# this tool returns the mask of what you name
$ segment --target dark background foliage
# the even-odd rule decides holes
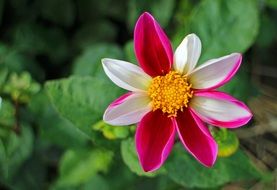
[[[277,69],[276,65],[277,43],[277,0],[158,0],[154,1],[144,0],[117,0],[0,0],[0,94],[2,98],[2,104],[0,112],[0,189],[28,190],[33,189],[83,189],[159,189],[163,190],[182,189],[276,189],[276,138],[277,114],[276,85]],[[200,64],[206,60],[239,51],[244,55],[242,67],[233,80],[221,89],[248,103],[254,114],[254,119],[246,126],[239,130],[214,132],[222,153],[237,149],[237,136],[240,142],[239,149],[228,157],[219,157],[213,169],[204,168],[185,152],[178,142],[165,165],[155,173],[144,173],[138,163],[133,140],[135,126],[125,127],[112,127],[101,121],[103,112],[109,103],[124,92],[109,81],[102,70],[101,59],[105,57],[121,59],[136,63],[132,42],[134,25],[139,15],[145,11],[150,12],[167,32],[175,48],[188,33],[196,33],[202,39],[203,49]]]

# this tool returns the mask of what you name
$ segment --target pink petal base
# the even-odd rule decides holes
[[[135,138],[136,143],[136,147],[140,162],[142,167],[145,172],[153,171],[157,169],[161,166],[168,156],[171,150],[174,143],[175,131],[175,122],[170,118],[165,115],[159,110],[152,112],[152,111],[145,115],[141,121],[138,125]]]
[[[124,94],[115,100],[110,104],[108,108],[114,107],[124,102],[125,99],[131,95],[132,95],[132,92],[127,92],[129,93]]]
[[[177,129],[180,139],[184,146],[188,151],[190,153],[201,163],[205,166],[209,167],[213,166],[216,160],[218,148],[216,143],[209,131],[200,119],[193,113],[188,109],[187,109],[183,111],[185,112],[179,112],[177,118],[176,116]]]

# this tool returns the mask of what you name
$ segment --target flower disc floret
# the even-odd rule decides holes
[[[191,99],[193,95],[193,91],[191,89],[191,85],[188,81],[187,77],[175,71],[170,71],[169,73],[164,76],[158,76],[154,78],[153,79],[149,87],[148,92],[149,95],[152,101],[152,107],[153,111],[158,110],[156,109],[161,109],[163,113],[167,113],[169,117],[176,117],[177,115],[178,110],[184,111],[183,110],[184,107],[188,107],[189,100]]]

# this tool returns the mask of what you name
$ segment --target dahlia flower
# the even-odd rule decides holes
[[[136,24],[134,32],[134,47],[136,56],[140,67],[124,61],[106,58],[102,60],[103,67],[106,74],[115,84],[124,89],[130,91],[117,99],[109,105],[104,114],[103,120],[112,125],[128,125],[138,123],[135,136],[136,147],[140,163],[144,171],[153,171],[159,168],[167,158],[173,146],[176,134],[177,134],[185,149],[201,163],[207,167],[212,167],[217,157],[218,147],[205,123],[224,128],[235,128],[244,125],[251,119],[252,115],[250,111],[245,104],[225,93],[215,89],[225,84],[235,75],[242,61],[242,57],[240,53],[235,53],[222,57],[210,60],[197,67],[196,66],[201,53],[201,40],[194,34],[190,34],[184,38],[173,54],[172,46],[167,36],[154,18],[148,13],[143,13],[139,18]]]

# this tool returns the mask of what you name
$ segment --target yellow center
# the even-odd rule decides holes
[[[152,101],[152,107],[154,111],[158,109],[161,109],[163,113],[167,113],[169,117],[176,117],[177,115],[178,110],[184,111],[183,110],[183,108],[188,106],[189,99],[193,97],[193,92],[191,89],[191,85],[188,81],[186,76],[178,73],[179,72],[174,71],[170,71],[169,73],[164,76],[158,76],[154,78],[153,79],[148,90],[148,93]]]

